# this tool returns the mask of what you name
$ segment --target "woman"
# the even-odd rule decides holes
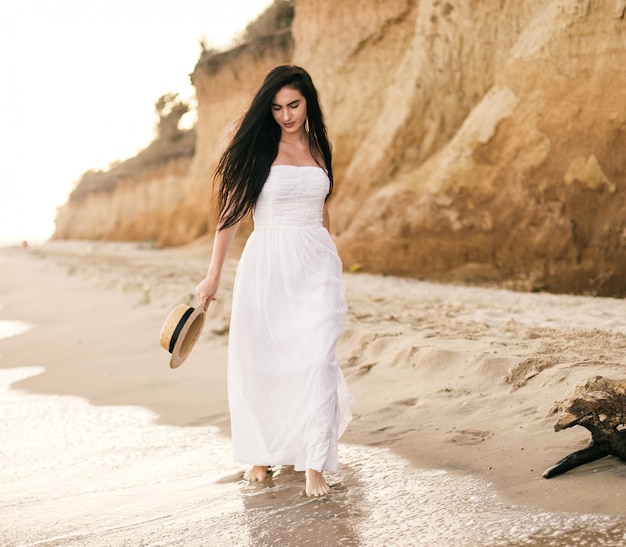
[[[326,204],[333,187],[331,151],[316,89],[307,71],[297,66],[279,66],[269,72],[217,166],[216,175],[221,181],[218,197],[219,218],[210,265],[205,279],[196,288],[199,302],[208,304],[217,294],[223,263],[240,221],[252,210],[255,224],[238,264],[234,288],[228,352],[228,392],[235,460],[253,465],[243,476],[248,481],[262,481],[267,475],[269,466],[292,465],[296,471],[305,471],[306,496],[321,496],[331,492],[322,472],[337,470],[337,440],[351,419],[351,397],[335,356],[335,346],[344,329],[346,313],[345,287],[341,277],[341,263],[329,232],[329,218]]]

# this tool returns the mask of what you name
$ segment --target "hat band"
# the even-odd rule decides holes
[[[169,345],[169,352],[172,353],[176,344],[176,343],[181,331],[185,324],[187,320],[193,312],[195,308],[188,308],[182,316],[173,332]]]

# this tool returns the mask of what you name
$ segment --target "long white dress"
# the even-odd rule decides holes
[[[238,462],[256,465],[293,465],[296,471],[308,469],[337,471],[337,441],[352,417],[350,410],[352,399],[335,355],[335,346],[344,329],[347,309],[341,262],[329,233],[322,225],[324,201],[329,189],[329,180],[323,168],[308,166],[276,165],[272,169],[254,208],[254,227],[239,262],[234,285],[228,356],[228,388],[234,456]]]

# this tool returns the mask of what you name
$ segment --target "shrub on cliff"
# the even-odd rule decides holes
[[[257,19],[248,24],[238,41],[242,43],[250,42],[261,38],[275,34],[277,32],[290,28],[294,15],[294,0],[275,0]]]

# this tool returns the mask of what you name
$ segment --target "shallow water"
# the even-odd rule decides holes
[[[0,339],[6,338],[24,333],[32,328],[31,324],[22,321],[10,320],[0,320]]]
[[[92,546],[287,545],[367,545],[555,545],[623,545],[626,541],[626,518],[595,515],[547,513],[503,504],[490,484],[475,478],[451,474],[443,470],[426,471],[413,468],[409,463],[385,449],[340,445],[340,472],[328,477],[334,491],[328,498],[313,500],[303,497],[303,475],[288,468],[278,469],[273,478],[260,485],[250,485],[240,480],[243,469],[232,460],[230,442],[212,427],[179,427],[155,425],[153,413],[137,407],[95,407],[79,397],[42,396],[9,389],[10,384],[43,371],[41,367],[0,370],[0,545]]]

